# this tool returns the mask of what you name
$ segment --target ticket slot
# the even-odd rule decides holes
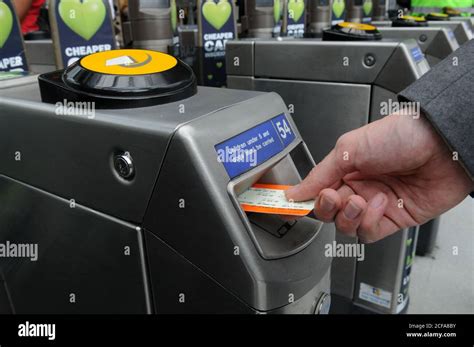
[[[311,243],[322,227],[323,223],[309,216],[292,219],[284,218],[280,215],[247,212],[243,211],[237,199],[240,194],[251,187],[254,183],[270,184],[293,185],[298,184],[314,165],[304,144],[300,143],[281,158],[267,167],[262,165],[236,179],[229,184],[229,192],[240,212],[248,231],[261,255],[264,259],[277,259],[287,257],[301,251]]]

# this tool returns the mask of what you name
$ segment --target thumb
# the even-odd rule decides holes
[[[344,160],[344,153],[338,148],[349,148],[353,147],[346,139],[348,137],[341,137],[336,146],[319,164],[315,166],[304,180],[299,184],[287,190],[285,194],[288,200],[303,201],[313,199],[318,196],[321,190],[332,186],[343,178],[346,174],[355,170],[352,164],[353,160],[348,161]],[[340,145],[341,141],[345,144]]]

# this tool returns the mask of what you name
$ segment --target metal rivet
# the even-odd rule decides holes
[[[131,179],[134,175],[135,171],[133,162],[132,158],[128,152],[127,152],[114,156],[114,167],[116,171],[119,176],[125,179]]]
[[[364,64],[369,67],[373,66],[375,64],[376,60],[375,56],[369,53],[364,58]]]

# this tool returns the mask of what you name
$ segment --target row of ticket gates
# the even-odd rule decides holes
[[[369,12],[365,1],[311,0],[298,7],[298,1],[247,0],[236,5],[223,0],[218,2],[130,1],[126,10],[101,0],[85,2],[49,1],[49,25],[26,36],[24,53],[10,49],[23,40],[13,40],[15,21],[5,41],[0,34],[0,79],[0,152],[3,163],[0,168],[0,243],[38,244],[38,260],[12,256],[0,258],[0,313],[403,313],[408,309],[410,274],[418,243],[418,254],[430,253],[434,244],[439,218],[421,227],[408,228],[364,248],[363,255],[337,256],[337,249],[356,250],[359,240],[336,233],[335,228],[308,215],[291,222],[274,215],[243,212],[237,197],[255,183],[295,185],[329,152],[340,135],[384,116],[380,105],[396,102],[396,94],[426,73],[431,67],[472,38],[472,19],[433,13],[429,19],[398,15],[389,21],[382,1],[372,1]],[[236,160],[234,154],[244,147],[257,154],[254,162]],[[12,51],[25,62],[20,68],[12,66]],[[95,106],[92,113],[74,112],[89,102]],[[14,14],[13,6],[6,0],[2,3]],[[379,21],[369,24],[372,12]],[[335,17],[350,18],[346,23]]]

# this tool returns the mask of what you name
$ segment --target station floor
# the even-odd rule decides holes
[[[447,212],[441,217],[439,232],[435,249],[431,255],[423,257],[417,256],[413,265],[410,288],[410,305],[407,313],[418,314],[435,314],[474,313],[474,198],[468,197],[463,202],[453,209]],[[453,249],[456,245],[458,249],[458,255],[453,255]]]

